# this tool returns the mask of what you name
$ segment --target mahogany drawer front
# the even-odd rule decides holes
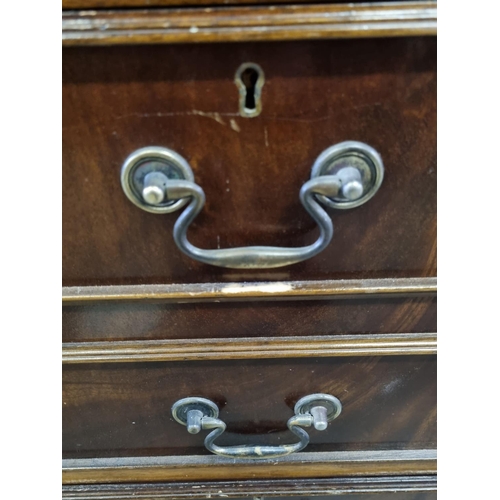
[[[305,451],[312,452],[363,450],[434,449],[436,444],[436,356],[406,356],[241,360],[157,363],[114,363],[65,365],[63,371],[63,452],[66,459],[114,457],[200,455],[208,454],[203,445],[205,432],[195,435],[188,434],[185,428],[173,420],[170,409],[177,400],[191,396],[201,396],[213,401],[220,407],[220,418],[226,422],[228,429],[218,440],[224,445],[244,444],[277,445],[293,441],[294,436],[286,430],[286,422],[293,414],[293,407],[297,400],[308,394],[325,393],[338,397],[343,405],[342,413],[324,432],[310,430],[311,442]]]
[[[436,41],[433,37],[415,38],[258,43],[66,48],[63,52],[63,279],[66,286],[207,282],[418,277],[435,276],[436,176]],[[127,200],[120,186],[119,171],[126,156],[142,146],[165,146],[178,152],[190,162],[197,182],[206,192],[207,204],[188,232],[192,243],[203,248],[231,247],[261,244],[297,246],[313,243],[318,230],[298,200],[299,187],[309,178],[312,163],[325,148],[346,140],[358,140],[373,146],[383,157],[386,174],[378,194],[365,205],[349,211],[330,210],[336,233],[327,249],[307,261],[283,268],[259,271],[221,269],[196,262],[181,254],[172,239],[172,229],[179,213],[160,215],[143,212]],[[237,68],[244,62],[259,63],[265,73],[260,116],[245,119],[238,114],[238,91],[233,79]]]
[[[121,302],[102,302],[64,306],[62,312],[63,342],[85,342],[130,340],[192,339],[239,338],[307,336],[319,336],[365,334],[426,333],[436,332],[436,296],[400,297],[376,297],[336,300],[281,301],[263,301],[208,303],[192,302],[182,303],[129,301]]]

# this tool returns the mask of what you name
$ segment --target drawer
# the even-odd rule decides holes
[[[184,397],[200,396],[215,402],[220,409],[220,417],[227,425],[227,431],[218,438],[217,444],[228,446],[247,444],[263,446],[295,442],[294,436],[286,429],[286,423],[293,414],[294,404],[303,396],[320,392],[335,396],[342,402],[342,412],[324,431],[308,430],[311,440],[305,451],[310,455],[332,452],[383,452],[387,450],[423,450],[436,448],[436,357],[431,355],[405,356],[225,360],[161,363],[157,362],[66,364],[63,371],[63,454],[66,459],[147,457],[212,456],[204,447],[205,430],[194,436],[172,418],[171,406]],[[292,455],[299,461],[303,452]]]
[[[435,276],[436,270],[436,39],[431,37],[395,39],[300,41],[302,42],[92,47],[67,47],[63,52],[63,279],[66,286],[175,283],[391,278]],[[301,246],[314,242],[319,230],[299,202],[298,194],[320,152],[331,146],[348,140],[362,141],[379,151],[385,165],[385,178],[377,194],[365,204],[352,210],[328,210],[335,228],[333,239],[325,251],[303,262],[282,268],[263,270],[225,269],[200,263],[182,254],[175,244],[171,232],[180,212],[160,215],[144,212],[129,201],[120,187],[120,169],[129,153],[146,146],[168,147],[186,158],[206,196],[206,205],[189,230],[190,241],[200,248],[227,248],[252,245]],[[239,91],[234,81],[236,69],[244,62],[258,63],[264,73],[260,115],[251,118],[239,116]]]
[[[264,500],[276,500],[276,498],[280,498],[282,500],[332,500],[340,498],[344,498],[350,500],[381,500],[380,494],[373,493],[347,494],[344,495],[336,493],[335,495],[327,496],[310,496],[306,495],[281,497],[260,497]],[[390,499],[393,500],[433,500],[437,498],[437,492],[422,492],[418,493],[408,492],[397,492],[391,494]]]
[[[219,339],[272,337],[278,339],[291,336],[295,337],[328,336],[339,335],[429,333],[436,332],[437,300],[434,294],[414,297],[405,296],[385,297],[347,298],[340,300],[266,300],[214,302],[180,302],[161,300],[154,302],[134,301],[104,301],[65,305],[62,310],[63,342],[90,342],[156,340],[169,339],[178,340],[189,339],[203,341]]]
[[[370,478],[370,482],[361,480],[314,480],[274,481],[272,485],[264,481],[247,481],[243,483],[233,484],[229,482],[221,483],[202,483],[194,485],[190,483],[185,483],[154,485],[120,485],[64,486],[63,493],[63,499],[81,499],[105,498],[112,495],[124,500],[148,495],[152,498],[172,499],[177,498],[207,498],[216,497],[241,499],[250,498],[260,498],[264,500],[331,500],[339,498],[349,500],[380,500],[388,496],[392,500],[435,500],[437,496],[435,485],[427,479],[406,477],[396,479],[378,479]],[[249,492],[249,496],[234,496],[244,494],[245,490]],[[285,491],[285,495],[279,495],[281,489]],[[256,492],[267,494],[257,496]]]

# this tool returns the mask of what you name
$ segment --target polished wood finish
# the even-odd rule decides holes
[[[134,498],[145,498],[153,500],[178,500],[218,498],[270,497],[274,498],[295,497],[309,498],[330,497],[333,493],[337,499],[339,495],[348,495],[348,500],[371,500],[370,494],[390,493],[391,500],[415,500],[434,499],[437,486],[436,475],[415,476],[371,477],[335,477],[319,479],[287,479],[265,480],[157,483],[143,484],[111,484],[63,485],[63,500],[103,500],[126,500]],[[373,497],[380,500],[381,496]]]
[[[201,343],[199,339],[175,341],[140,341],[63,343],[62,363],[88,363],[178,361],[240,359],[271,359],[313,357],[417,355],[437,354],[437,335],[432,333],[422,334],[382,335],[367,335],[324,337],[286,337],[279,339],[267,338],[215,339],[206,340]]]
[[[195,9],[209,0],[63,0],[63,11],[63,213],[63,498],[75,500],[249,498],[373,500],[390,496],[394,500],[435,500],[436,493],[436,38],[436,5],[432,1],[325,3],[298,0],[296,5],[255,5],[265,0],[210,0],[211,7]],[[320,151],[343,140],[358,140],[372,145],[382,155],[387,172],[380,192],[367,204],[352,211],[330,211],[336,232],[328,249],[311,260],[285,268],[262,271],[217,269],[182,256],[172,240],[172,228],[179,214],[157,216],[140,211],[125,198],[118,181],[121,164],[130,152],[147,145],[168,146],[187,158],[207,196],[207,204],[190,229],[189,239],[202,248],[256,245],[299,246],[314,241],[318,229],[299,203],[298,193]],[[308,428],[312,440],[305,451],[275,460],[230,460],[210,454],[202,445],[207,432],[191,435],[171,417],[171,404],[186,396],[204,396],[216,402],[228,427],[219,444],[279,445],[295,440],[285,425],[298,398],[317,391],[332,394],[342,400],[343,412],[323,433]],[[235,71],[244,62],[258,63],[265,72],[261,114],[253,119],[240,116]]]
[[[82,9],[105,8],[143,7],[146,8],[166,6],[191,5],[201,6],[222,4],[226,5],[253,4],[267,4],[272,3],[277,4],[284,3],[317,3],[317,0],[293,0],[293,2],[289,0],[272,0],[272,2],[268,0],[62,0],[62,5],[63,9]],[[335,0],[331,3],[369,3],[365,0]],[[379,0],[374,0],[373,4],[379,2]],[[429,3],[428,1],[422,0],[422,2]],[[402,2],[393,2],[397,4]],[[390,2],[393,0],[385,0]],[[413,1],[414,4],[418,2]]]
[[[349,357],[278,359],[249,359],[164,363],[158,362],[130,363],[66,364],[63,370],[63,448],[65,458],[154,455],[159,456],[194,454],[208,454],[203,445],[204,433],[191,435],[171,417],[170,408],[179,399],[190,396],[201,396],[213,400],[221,409],[221,417],[228,425],[228,432],[219,441],[229,445],[247,443],[277,445],[291,438],[285,424],[292,415],[295,402],[306,394],[325,393],[337,396],[343,404],[343,411],[324,433],[311,430],[311,442],[306,451],[434,448],[436,443],[436,356]]]
[[[432,296],[410,297],[400,296],[355,298],[339,300],[318,300],[296,301],[270,300],[266,301],[256,300],[248,302],[237,300],[220,303],[178,302],[146,302],[142,301],[118,302],[109,301],[79,305],[67,305],[62,309],[63,342],[113,341],[126,340],[172,340],[231,339],[272,337],[276,339],[291,336],[309,337],[354,334],[431,333],[437,330],[436,312],[437,304],[436,297]]]
[[[232,300],[282,300],[310,298],[315,300],[320,299],[384,296],[398,296],[432,294],[437,293],[437,279],[433,277],[411,278],[387,279],[302,281],[273,283],[266,282],[238,283],[205,283],[191,284],[107,286],[63,287],[62,305],[93,302],[114,301],[185,302],[210,301],[218,302]]]
[[[437,492],[433,491],[434,492],[415,493],[406,491],[408,492],[391,492],[390,499],[393,500],[437,500]],[[340,498],[346,500],[381,500],[381,497],[378,493],[371,493],[345,494],[341,494]],[[326,496],[314,497],[317,500],[334,500],[340,497],[338,495],[335,491],[334,495],[331,494]],[[297,497],[290,496],[288,497],[280,497],[284,500],[293,500]],[[307,500],[310,498],[307,494],[305,497],[301,497],[301,500]],[[270,500],[274,497],[264,497],[264,500]]]
[[[170,481],[216,481],[224,480],[229,476],[234,480],[242,479],[297,478],[347,477],[365,474],[371,476],[398,475],[423,475],[436,473],[436,452],[432,450],[388,450],[365,452],[323,452],[311,453],[303,452],[283,457],[278,460],[238,461],[212,455],[208,456],[163,457],[137,457],[98,459],[81,459],[63,460],[63,484],[112,483]]]
[[[138,498],[133,496],[133,490],[141,491],[140,487],[135,486],[130,490],[125,490],[123,485],[119,485],[111,490],[104,485],[99,485],[98,489],[94,490],[80,486],[72,490],[63,490],[62,500],[77,499],[81,500],[86,499],[90,500],[97,499],[101,500],[104,498],[107,500],[125,500],[131,498]],[[300,500],[307,500],[311,498],[318,500],[331,500],[334,498],[339,498],[349,500],[380,500],[380,495],[376,492],[352,494],[351,492],[345,493],[335,493],[335,497],[329,496],[312,496],[305,494],[300,496]],[[391,491],[391,500],[436,500],[437,496],[436,492],[413,493],[408,491],[395,493]],[[163,490],[158,490],[148,484],[148,500],[178,498],[174,496],[164,494]],[[270,496],[268,497],[257,497],[263,500],[270,500],[277,497]],[[296,497],[278,497],[283,500],[295,499]],[[106,496],[102,497],[101,491],[106,492]],[[198,486],[193,484],[192,489]],[[213,497],[218,498],[217,493]],[[151,495],[150,491],[154,491]]]
[[[349,4],[291,5],[281,6],[226,7],[199,9],[85,11],[63,13],[63,45],[147,44],[169,43],[301,40],[323,38],[353,38],[394,37],[424,35],[436,35],[437,25],[436,3],[432,1],[407,1],[403,2]]]
[[[64,286],[177,283],[428,277],[436,276],[436,106],[436,40],[431,37],[414,38],[301,42],[273,44],[203,44],[199,45],[67,48],[64,52],[63,119],[63,272]],[[207,248],[264,244],[294,246],[312,243],[318,229],[299,203],[298,194],[317,155],[329,146],[347,139],[361,140],[378,149],[384,160],[387,174],[381,189],[368,204],[350,211],[331,211],[336,232],[328,249],[304,263],[265,272],[221,269],[195,262],[182,254],[173,242],[172,229],[178,214],[156,215],[141,211],[127,200],[119,184],[119,170],[126,156],[139,147],[158,144],[176,150],[190,161],[197,181],[205,190],[208,203],[189,231],[194,244]],[[248,60],[262,65],[266,80],[262,94],[263,112],[256,118],[241,118],[238,113],[238,92],[232,78],[239,65]]]

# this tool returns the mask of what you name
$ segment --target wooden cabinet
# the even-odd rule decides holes
[[[66,1],[63,7],[63,103],[63,494],[65,498],[310,497],[380,498],[389,491],[395,500],[436,498],[436,50],[434,2],[277,5],[204,7],[202,2]],[[164,214],[150,213],[131,203],[122,189],[119,173],[126,158],[137,149],[154,146],[176,151],[190,164],[195,183],[203,189],[207,202],[189,227],[189,241],[198,248],[213,249],[269,245],[288,248],[310,245],[320,233],[298,196],[316,159],[327,147],[354,140],[374,148],[383,160],[384,180],[372,199],[350,210],[322,207],[334,228],[333,238],[322,252],[296,264],[268,269],[226,268],[206,264],[183,254],[172,233],[182,211]],[[317,392],[338,397],[343,410],[323,431],[308,426],[309,443],[303,451],[272,459],[223,458],[209,452],[204,443],[209,427],[192,435],[173,418],[171,408],[179,399],[196,396],[212,400],[228,429],[216,441],[222,446],[279,446],[297,440],[287,427],[298,399]],[[253,95],[257,79],[243,81],[241,67],[258,69],[259,90]]]

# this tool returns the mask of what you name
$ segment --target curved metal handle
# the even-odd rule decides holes
[[[332,197],[337,195],[341,186],[339,179],[335,176],[324,176],[309,180],[304,184],[300,192],[300,199],[304,207],[317,223],[320,229],[320,234],[317,240],[312,244],[307,246],[290,248],[269,246],[253,246],[222,249],[201,249],[191,244],[187,238],[187,230],[192,222],[202,209],[205,203],[205,195],[203,189],[194,182],[177,180],[167,182],[165,191],[167,199],[174,200],[185,198],[191,198],[190,202],[176,222],[173,231],[174,240],[180,250],[190,257],[204,263],[227,268],[242,268],[259,269],[280,267],[299,262],[310,258],[321,252],[331,241],[333,234],[333,224],[331,219],[314,198],[314,194]]]
[[[311,179],[304,184],[300,191],[300,202],[319,226],[320,234],[317,240],[310,245],[299,247],[254,246],[220,249],[200,249],[187,240],[187,229],[206,203],[203,189],[196,183],[188,163],[178,154],[165,148],[145,148],[134,153],[127,159],[122,169],[122,187],[131,201],[145,210],[154,213],[168,213],[190,202],[176,222],[173,231],[175,243],[182,252],[195,260],[219,267],[257,269],[276,268],[304,261],[320,253],[331,241],[334,232],[332,220],[318,202],[337,208],[352,208],[368,201],[379,188],[383,177],[383,165],[380,157],[374,149],[362,143],[351,141],[333,146],[322,153],[315,162]]]
[[[181,399],[172,406],[172,415],[176,421],[186,426],[189,433],[196,434],[202,430],[213,429],[206,437],[204,441],[205,446],[211,453],[230,458],[257,459],[266,459],[284,456],[304,449],[309,443],[309,435],[302,427],[309,427],[313,425],[318,430],[322,431],[326,429],[329,421],[333,420],[340,414],[342,406],[339,400],[333,396],[322,394],[313,394],[300,399],[295,406],[295,415],[290,418],[287,423],[288,429],[299,438],[299,442],[277,446],[243,445],[231,446],[218,446],[214,442],[226,429],[226,424],[218,418],[218,408],[212,401],[202,398],[195,397]]]

